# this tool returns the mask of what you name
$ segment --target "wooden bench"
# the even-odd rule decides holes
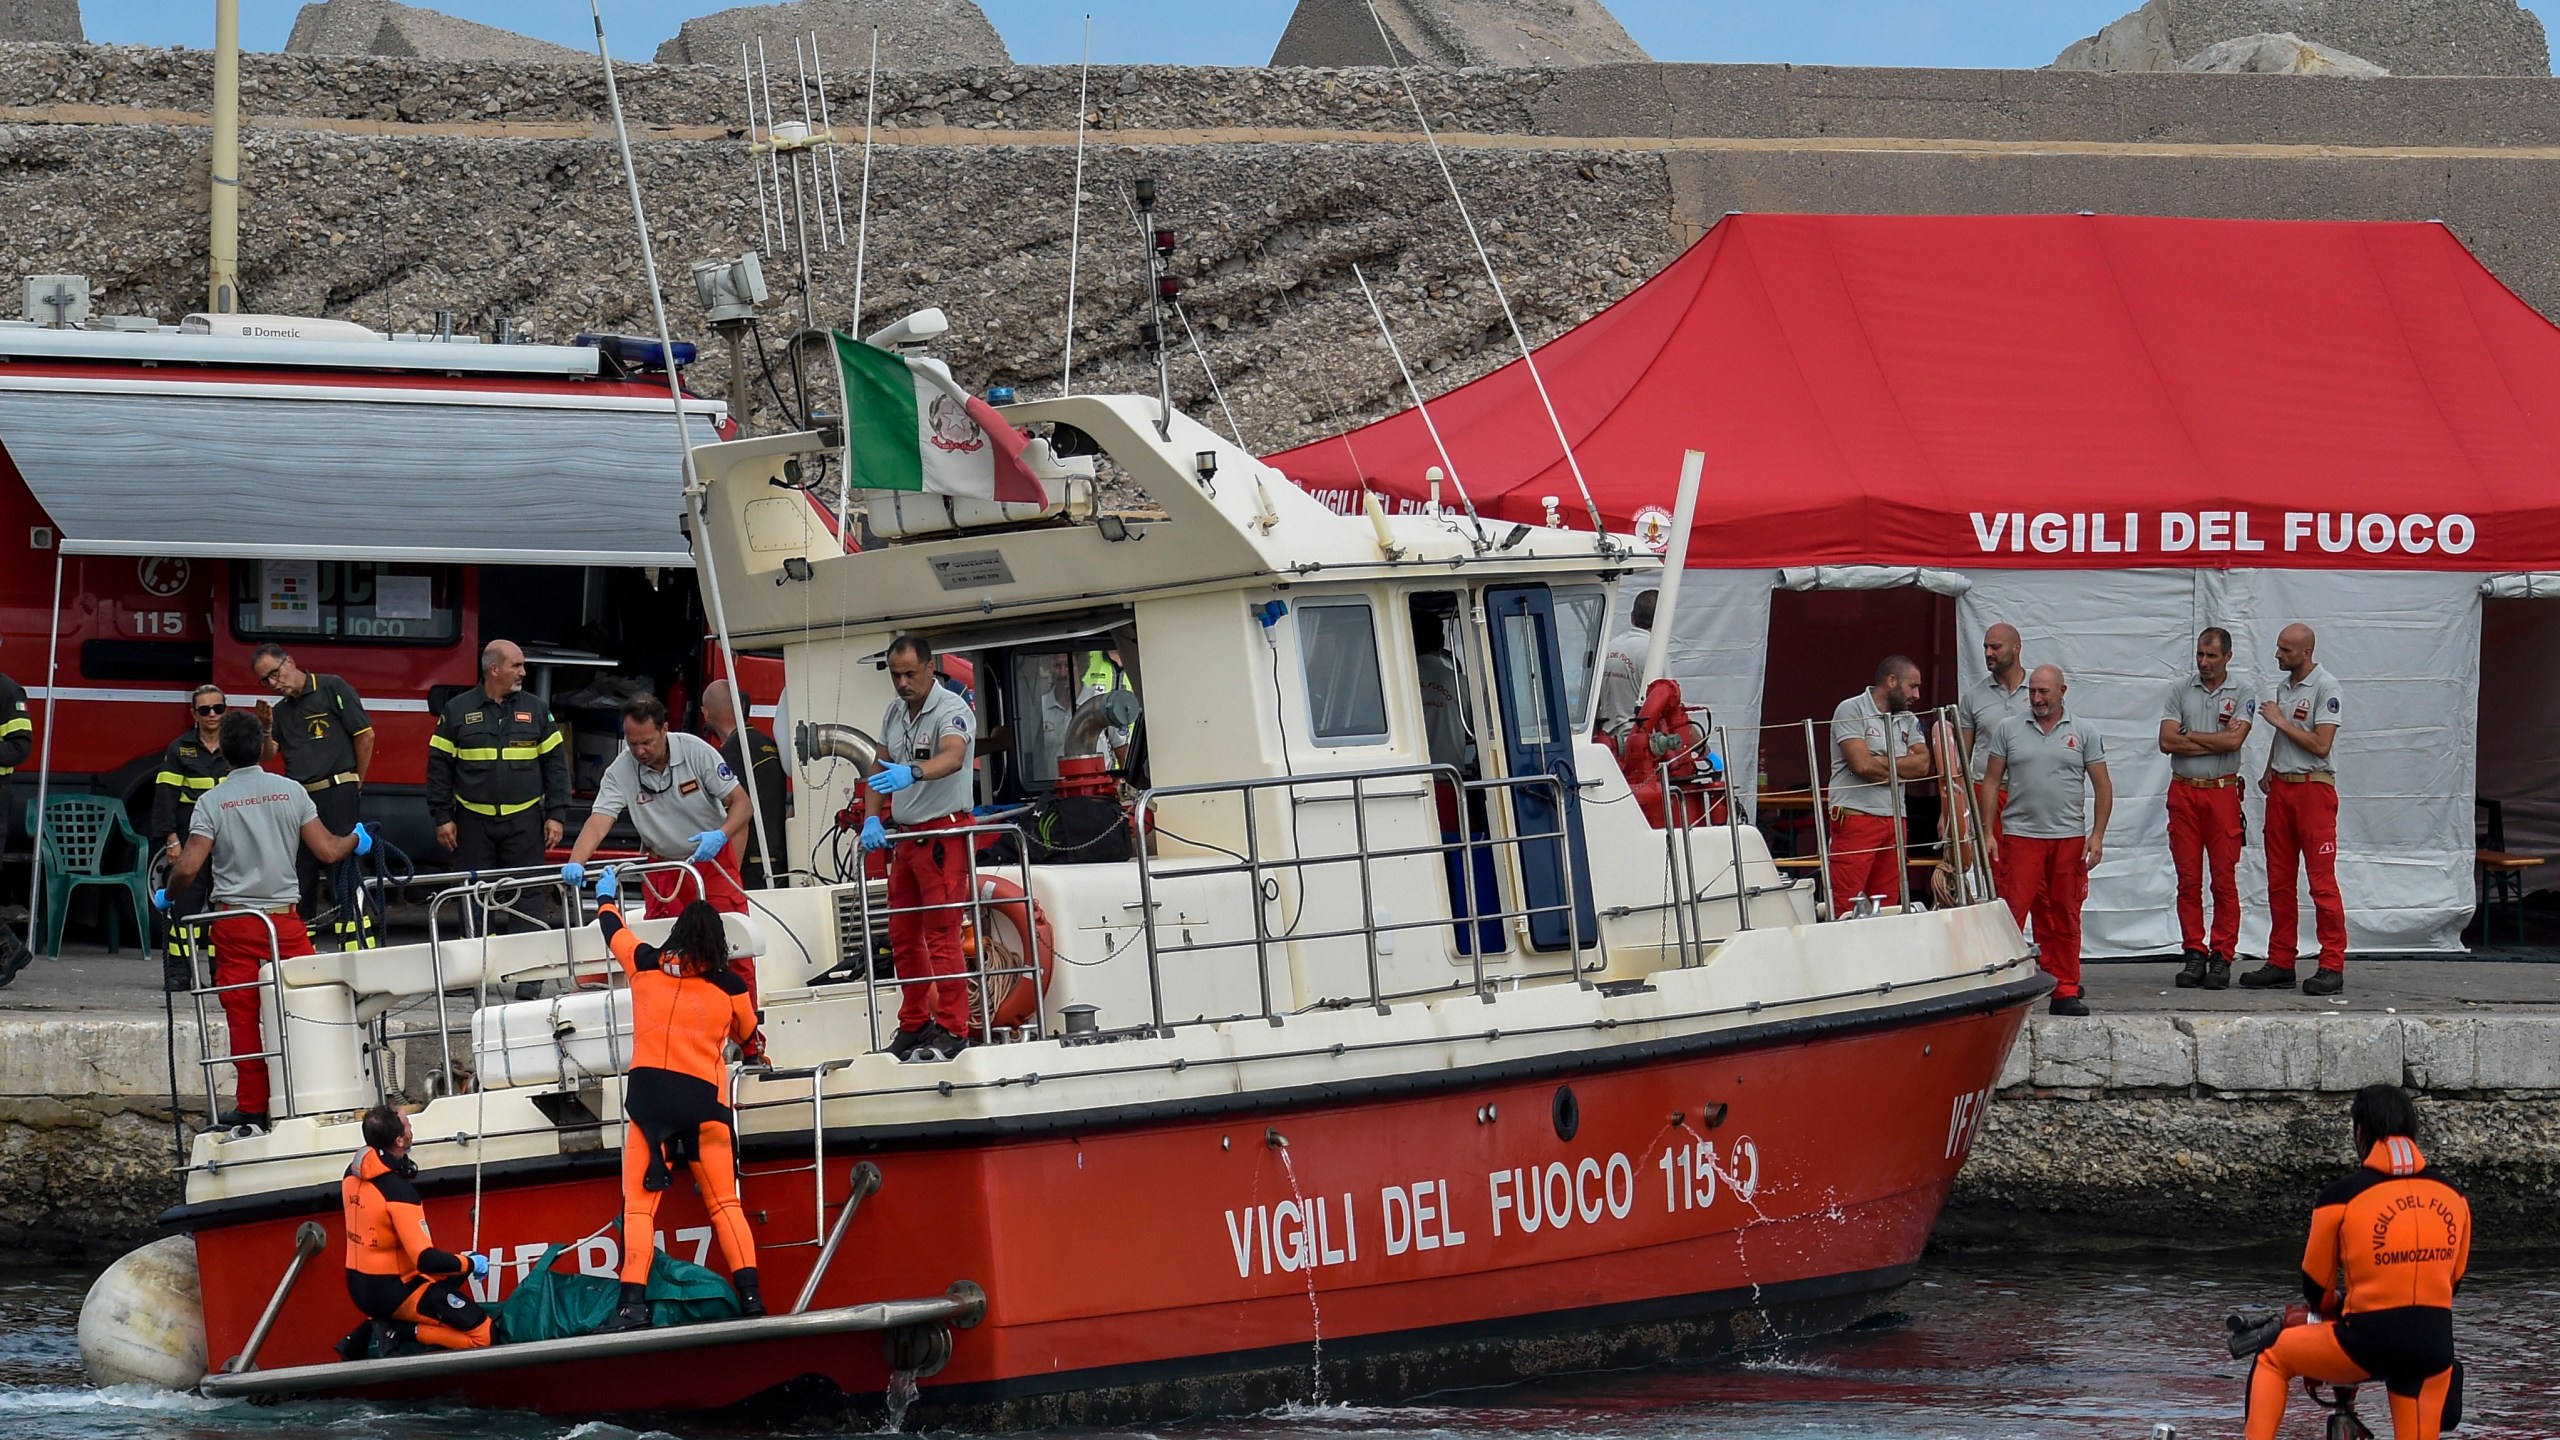
[[[2475,864],[2481,903],[2482,943],[2487,943],[2490,907],[2500,898],[2511,899],[2513,906],[2516,938],[2521,943],[2526,937],[2524,906],[2525,872],[2545,865],[2545,858],[2483,848],[2475,850]]]

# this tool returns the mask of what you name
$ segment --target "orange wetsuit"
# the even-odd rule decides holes
[[[346,1235],[345,1268],[349,1292],[359,1311],[379,1322],[413,1324],[418,1342],[446,1350],[476,1349],[489,1345],[494,1325],[463,1288],[467,1267],[462,1257],[434,1246],[413,1179],[416,1168],[405,1160],[388,1162],[378,1150],[367,1148],[349,1166],[341,1183]]]
[[[600,905],[598,924],[632,989],[634,1061],[626,1079],[624,1107],[629,1122],[623,1146],[624,1243],[621,1280],[645,1285],[651,1262],[658,1199],[670,1182],[668,1160],[687,1161],[733,1275],[756,1270],[757,1257],[738,1197],[733,1156],[732,1114],[726,1102],[726,1042],[749,1043],[758,1027],[747,982],[729,970],[695,975],[667,967],[655,946],[645,945],[624,925],[617,904]]]
[[[2280,1424],[2290,1383],[2295,1376],[2347,1385],[2381,1378],[2388,1388],[2395,1440],[2436,1440],[2453,1375],[2452,1297],[2466,1271],[2471,1235],[2471,1214],[2462,1193],[2430,1167],[2412,1139],[2391,1136],[2374,1145],[2358,1172],[2323,1189],[2316,1202],[2303,1264],[2304,1291],[2315,1311],[2336,1319],[2288,1328],[2256,1360],[2249,1385],[2247,1440],[2273,1440]]]

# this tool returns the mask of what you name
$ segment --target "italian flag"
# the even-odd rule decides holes
[[[999,417],[993,408],[958,385],[939,361],[907,358],[838,332],[833,336],[845,400],[846,474],[855,488],[934,493],[1010,503],[1046,504],[1045,488],[1023,463],[1026,437]]]

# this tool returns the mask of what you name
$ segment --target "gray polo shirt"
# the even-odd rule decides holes
[[[2288,679],[2279,682],[2270,697],[2292,724],[2315,732],[2321,724],[2343,724],[2341,690],[2331,673],[2316,664],[2299,685]],[[2272,731],[2268,768],[2279,773],[2300,774],[2334,771],[2334,752],[2328,759],[2311,754],[2280,731]]]
[[[1979,782],[1988,759],[1986,747],[1990,737],[2009,719],[2027,717],[2031,713],[2024,671],[2015,689],[2003,688],[1987,674],[1963,690],[1958,703],[1959,719],[1972,734],[1971,777]]]
[[[303,824],[318,817],[315,804],[303,786],[255,766],[236,769],[205,793],[194,807],[189,834],[211,838],[212,902],[214,907],[276,911],[296,906],[300,895],[297,868]]]
[[[2005,721],[1989,741],[1989,753],[2002,757],[2007,797],[2001,809],[2002,833],[2040,839],[2080,838],[2088,833],[2087,801],[2089,768],[2105,761],[2102,735],[2066,713],[2048,733],[2031,716]]]
[[[724,827],[727,799],[741,783],[714,746],[692,733],[671,730],[668,734],[669,760],[666,771],[645,770],[627,748],[604,770],[592,809],[597,813],[618,816],[628,813],[650,853],[659,859],[682,860],[691,858],[694,835]]]
[[[1842,742],[1861,738],[1871,753],[1892,763],[1924,740],[1919,718],[1910,712],[1887,715],[1877,707],[1871,687],[1861,689],[1836,707],[1830,730],[1831,771],[1825,800],[1828,805],[1877,816],[1891,816],[1895,810],[1891,783],[1863,781],[1849,767]],[[1906,792],[1913,782],[1904,781]]]
[[[956,734],[966,743],[962,765],[949,775],[933,780],[921,780],[891,796],[891,818],[899,825],[918,824],[969,810],[972,805],[975,751],[975,719],[967,703],[949,689],[935,685],[920,711],[911,716],[904,699],[892,699],[884,715],[880,732],[882,761],[920,766],[933,756],[943,737]]]
[[[2254,702],[2248,686],[2236,676],[2227,674],[2223,685],[2208,690],[2198,675],[2174,683],[2167,694],[2162,719],[2178,723],[2183,733],[2209,734],[2218,732],[2226,719],[2235,719],[2244,727],[2253,722]],[[2172,774],[2196,780],[2234,776],[2240,769],[2240,753],[2236,750],[2224,754],[2203,756],[2171,755]]]

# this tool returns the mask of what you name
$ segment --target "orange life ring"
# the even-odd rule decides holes
[[[995,1026],[1016,1026],[1032,1019],[1040,996],[1051,982],[1055,953],[1052,929],[1044,911],[1012,881],[983,873],[977,879],[978,913],[991,919],[983,944],[975,933],[964,933],[964,945],[971,965],[971,988],[985,990],[984,1012]],[[1029,984],[1031,976],[1017,972],[1022,965],[1021,950],[1025,936],[1036,937],[1038,985]],[[982,955],[991,950],[996,957],[996,968],[1017,970],[1012,974],[983,975]],[[972,1016],[983,1013],[973,995]],[[987,1037],[980,1031],[971,1037],[982,1041]]]

